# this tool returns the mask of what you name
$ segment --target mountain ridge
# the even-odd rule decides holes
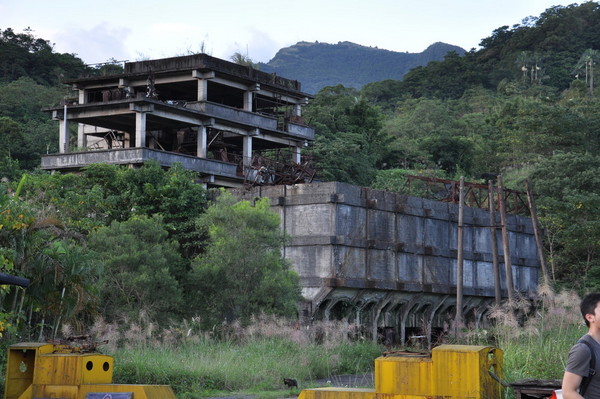
[[[359,89],[366,84],[389,79],[400,80],[410,69],[420,66],[426,66],[430,61],[441,61],[448,52],[454,51],[460,55],[465,54],[465,50],[460,47],[441,42],[433,43],[420,53],[399,52],[366,46],[347,41],[342,41],[335,44],[301,41],[293,45],[280,49],[269,62],[257,64],[262,71],[296,79],[300,81],[304,92],[315,94],[323,87],[341,84],[347,87]]]

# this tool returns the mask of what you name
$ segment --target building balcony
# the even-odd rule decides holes
[[[243,183],[243,177],[238,176],[236,164],[209,159],[205,159],[192,156],[146,148],[123,148],[117,149],[43,155],[41,161],[41,169],[46,170],[59,170],[64,171],[77,170],[94,163],[102,163],[118,165],[140,165],[148,161],[155,161],[163,167],[171,167],[176,163],[180,163],[185,169],[197,172],[204,176],[217,176],[221,179],[229,180],[235,186]]]

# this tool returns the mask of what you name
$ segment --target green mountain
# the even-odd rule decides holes
[[[347,87],[359,89],[366,84],[389,79],[400,80],[409,70],[418,66],[423,66],[432,61],[442,60],[447,53],[453,51],[460,55],[464,54],[465,50],[459,47],[439,42],[430,45],[427,49],[420,53],[396,52],[382,49],[364,46],[349,42],[340,42],[336,44],[300,42],[292,46],[279,50],[275,57],[267,63],[260,63],[259,66],[262,71],[296,79],[301,82],[303,91],[315,94],[323,87],[341,84]]]

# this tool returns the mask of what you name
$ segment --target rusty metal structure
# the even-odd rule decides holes
[[[249,188],[249,187],[266,185],[289,185],[305,183],[311,183],[316,173],[316,170],[311,160],[306,157],[302,157],[300,163],[288,162],[280,159],[280,157],[274,158],[270,158],[260,155],[254,156],[250,165],[245,169],[244,174],[245,178],[244,183],[244,187]],[[239,169],[241,170],[242,166],[240,161]]]
[[[444,179],[412,175],[407,175],[405,184],[400,192],[404,194],[417,196],[455,204],[459,204],[459,181]],[[489,195],[488,185],[479,183],[464,182],[465,194],[465,204],[471,207],[489,209]],[[527,196],[526,192],[504,188],[503,191],[503,197],[507,212],[513,214],[522,214],[529,215],[529,210]],[[496,199],[495,206],[497,207],[499,202]]]

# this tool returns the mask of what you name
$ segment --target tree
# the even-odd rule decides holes
[[[449,99],[456,99],[461,97],[467,89],[482,85],[483,81],[482,73],[477,68],[474,53],[468,53],[463,56],[458,55],[456,52],[450,52],[445,56],[443,61],[435,61],[431,62],[425,67],[417,67],[408,72],[404,77],[402,83],[402,90],[409,94],[414,98],[426,97],[430,98]]]
[[[178,164],[165,171],[156,162],[149,162],[138,168],[132,169],[106,164],[94,164],[85,168],[80,175],[68,174],[35,174],[28,182],[27,198],[48,208],[59,210],[62,218],[70,227],[83,234],[87,234],[101,226],[107,226],[114,221],[123,222],[135,215],[161,215],[170,239],[175,239],[180,245],[179,250],[186,259],[191,259],[201,250],[202,234],[198,232],[194,223],[195,218],[204,211],[206,204],[206,194],[204,188],[195,182],[197,175]]]
[[[593,96],[594,92],[594,66],[600,59],[600,51],[592,49],[587,49],[582,55],[577,64],[575,68],[579,71],[584,69],[585,73],[585,79],[586,83],[589,87],[590,96]]]
[[[262,313],[286,316],[296,315],[300,293],[298,275],[293,271],[281,252],[285,239],[285,234],[281,231],[279,216],[271,211],[268,199],[261,199],[252,204],[247,201],[238,202],[231,194],[222,191],[217,199],[198,220],[199,226],[208,232],[209,242],[204,252],[194,260],[188,286],[189,303],[193,304],[195,313],[200,316],[204,327],[211,327],[226,321],[240,320],[246,323],[251,316]]]
[[[53,52],[53,45],[48,41],[41,38],[36,38],[30,28],[25,29],[23,33],[16,33],[11,27],[0,32],[0,81],[10,82],[21,77],[28,77],[43,85],[55,85],[65,78],[74,78],[88,70],[82,60],[71,54],[62,54]]]
[[[556,278],[570,285],[583,289],[600,289],[597,279],[600,275],[600,157],[589,153],[558,153],[553,156],[545,159],[538,163],[533,170],[531,177],[536,192],[539,196],[537,203],[542,225],[548,232],[548,249],[552,256],[549,260],[551,267],[555,272]]]
[[[100,228],[89,236],[89,246],[98,254],[98,258],[104,265],[104,272],[99,283],[100,291],[100,308],[108,321],[119,320],[124,316],[136,319],[139,314],[143,313],[151,320],[164,324],[183,313],[181,308],[183,296],[182,289],[177,278],[183,274],[184,262],[178,252],[178,246],[176,242],[169,239],[161,217],[135,216],[124,222],[113,222],[110,226]]]
[[[473,145],[468,139],[461,137],[453,137],[445,135],[436,136],[429,137],[421,143],[422,148],[431,155],[432,159],[439,168],[445,170],[449,175],[453,175],[458,171],[468,174],[472,171]]]
[[[66,94],[64,88],[56,87],[47,87],[36,83],[32,78],[23,77],[8,83],[0,84],[0,115],[3,119],[0,129],[7,133],[0,135],[0,141],[1,147],[9,149],[12,158],[18,160],[22,167],[29,170],[39,166],[40,162],[40,156],[49,152],[56,152],[58,148],[57,138],[58,134],[57,126],[48,113],[43,112],[42,108],[50,107],[57,104]]]
[[[62,322],[78,322],[89,320],[94,311],[95,296],[94,289],[99,270],[97,262],[92,257],[80,237],[68,229],[55,214],[49,214],[38,204],[23,200],[20,196],[25,186],[23,182],[27,178],[25,174],[14,193],[4,183],[0,187],[3,191],[0,197],[0,270],[28,278],[32,281],[25,293],[9,288],[0,291],[1,303],[0,312],[9,309],[13,325],[21,324],[21,333],[29,338],[41,339],[45,337],[54,337]]]
[[[379,108],[370,104],[363,98],[359,96],[356,90],[337,85],[333,87],[327,87],[321,90],[314,102],[310,104],[305,114],[309,123],[315,127],[317,138],[313,147],[306,152],[315,157],[320,179],[345,182],[360,185],[368,185],[373,181],[377,167],[381,166],[388,155],[390,138],[382,129],[383,115]]]

